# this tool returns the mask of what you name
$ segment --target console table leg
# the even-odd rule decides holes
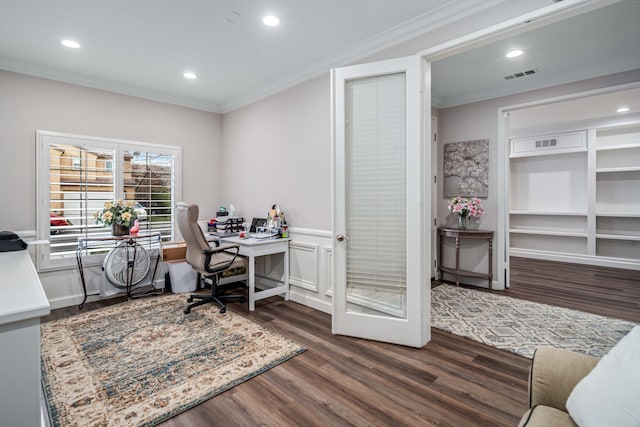
[[[455,276],[456,280],[456,286],[459,286],[459,256],[460,248],[459,237],[456,237],[455,241],[456,249],[456,253],[455,257],[456,261],[456,272]]]
[[[489,266],[488,271],[489,289],[492,289],[492,277],[493,279],[492,271],[492,267],[493,263],[492,259],[493,247],[493,239],[489,239],[489,251],[488,256]]]

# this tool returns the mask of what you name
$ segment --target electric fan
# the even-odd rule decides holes
[[[141,246],[132,241],[121,243],[110,251],[104,260],[103,267],[107,280],[114,286],[118,288],[130,288],[142,281],[149,271],[150,267],[150,257],[147,251]]]

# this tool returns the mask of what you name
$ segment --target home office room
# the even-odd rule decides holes
[[[0,160],[5,208],[0,211],[2,235],[0,425],[492,425],[640,425],[637,403],[640,303],[639,216],[632,210],[638,198],[640,35],[635,23],[640,15],[638,0],[492,1],[317,4],[284,1],[276,4],[187,2],[189,7],[148,2],[97,4],[69,1],[61,8],[39,0],[0,4],[0,136],[5,154]]]

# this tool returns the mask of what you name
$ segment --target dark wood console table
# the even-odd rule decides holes
[[[438,251],[438,265],[439,277],[442,278],[442,273],[445,272],[455,275],[456,281],[456,286],[459,286],[459,276],[465,276],[488,279],[489,284],[489,288],[492,288],[492,278],[493,280],[492,267],[493,261],[492,259],[494,231],[486,230],[464,230],[449,228],[438,228],[438,236],[439,240]],[[460,240],[463,239],[483,239],[488,241],[488,273],[482,273],[460,270]],[[455,245],[456,249],[455,256],[455,268],[442,266],[442,257],[443,239],[446,237],[455,238]]]

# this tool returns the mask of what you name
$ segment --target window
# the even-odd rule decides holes
[[[38,238],[50,241],[46,249],[39,248],[38,267],[46,269],[68,266],[75,266],[78,237],[107,236],[111,234],[111,228],[96,223],[96,214],[102,212],[105,201],[120,199],[134,203],[141,232],[161,232],[163,241],[172,240],[174,233],[173,208],[179,197],[179,175],[181,148],[38,131],[37,135],[38,145]],[[91,253],[83,256],[104,254],[106,249],[94,248]]]

